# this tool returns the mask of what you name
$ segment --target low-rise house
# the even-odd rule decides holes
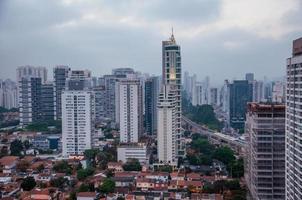
[[[188,173],[186,176],[186,180],[189,181],[201,181],[201,175],[197,173]]]
[[[0,176],[0,184],[6,184],[12,182],[12,178],[11,175],[1,173]]]
[[[139,190],[145,191],[152,190],[154,189],[155,181],[150,179],[142,178],[138,178],[136,181],[136,188]]]
[[[94,192],[80,192],[78,193],[77,194],[77,200],[94,200],[96,197],[96,193]]]
[[[186,185],[187,187],[190,191],[190,192],[194,193],[198,193],[202,191],[203,185],[201,181],[186,181]]]
[[[50,173],[40,173],[40,175],[39,173],[37,177],[36,175],[36,181],[38,182],[49,183],[53,177]]]
[[[116,172],[123,172],[124,170],[123,171],[123,166],[122,162],[109,162],[107,166],[108,169],[113,171]]]
[[[16,165],[19,160],[20,159],[16,156],[5,156],[0,159],[0,165],[2,169],[2,173],[6,174],[10,174],[15,172],[16,168]]]
[[[171,172],[173,173],[170,173],[171,180],[185,180],[185,175],[181,173],[175,172]]]
[[[115,186],[118,187],[129,187],[133,186],[134,178],[135,177],[112,177],[112,179],[115,183]]]

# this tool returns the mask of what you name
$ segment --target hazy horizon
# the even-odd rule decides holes
[[[264,2],[260,0],[199,0],[193,0],[188,3],[182,0],[166,1],[123,0],[118,3],[110,1],[61,0],[57,1],[33,0],[24,1],[20,0],[1,0],[0,5],[0,57],[1,79],[11,78],[15,80],[16,67],[25,65],[44,66],[48,68],[48,77],[52,76],[52,68],[57,65],[67,65],[75,69],[90,69],[95,76],[111,73],[112,68],[123,67],[130,67],[143,73],[161,75],[161,41],[169,38],[173,27],[176,40],[181,47],[182,59],[182,72],[187,71],[198,76],[199,81],[208,75],[214,85],[222,84],[224,79],[243,78],[246,72],[253,72],[256,78],[260,79],[266,76],[270,78],[285,76],[286,58],[291,57],[292,40],[302,36],[302,12],[302,0],[268,0]]]

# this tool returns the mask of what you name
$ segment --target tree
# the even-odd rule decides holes
[[[79,169],[77,172],[77,176],[78,180],[82,181],[83,180],[84,180],[89,176],[93,175],[94,171],[94,169],[90,167],[89,167],[85,169]]]
[[[58,162],[53,166],[53,170],[58,173],[64,173],[68,175],[70,175],[72,173],[72,169],[70,165],[69,165],[67,161],[63,160]]]
[[[244,176],[244,163],[242,158],[239,159],[231,163],[229,167],[228,165],[228,171],[233,173],[231,173],[231,174],[233,178],[240,178]]]
[[[29,141],[27,140],[26,139],[23,143],[24,148],[27,150],[31,147],[29,146],[31,146]]]
[[[78,192],[94,192],[95,191],[94,184],[90,184],[82,183],[78,189]]]
[[[95,167],[96,163],[95,159],[97,154],[101,151],[98,149],[88,149],[84,151],[84,155],[85,157],[88,161],[90,166],[91,166]]]
[[[69,180],[63,177],[57,177],[59,178],[52,179],[50,182],[50,184],[52,187],[63,188],[66,182],[67,183],[68,181]]]
[[[29,176],[30,177],[26,177],[25,180],[24,178],[21,184],[21,188],[26,191],[29,191],[33,189],[36,185],[35,179],[33,177]]]
[[[22,160],[18,162],[16,166],[17,171],[20,172],[26,172],[30,165],[30,163],[29,162],[25,160]]]
[[[132,159],[128,160],[123,166],[123,169],[126,171],[141,171],[142,168],[138,160],[136,159]]]
[[[22,155],[23,147],[23,143],[21,142],[22,141],[17,139],[15,140],[10,144],[10,149],[12,157],[13,156],[20,156]]]
[[[36,122],[31,124],[30,124],[26,126],[26,128],[29,132],[30,131],[44,132],[48,131],[48,124],[44,122]]]
[[[106,179],[105,179],[102,185],[101,185],[99,189],[101,190],[99,191],[105,194],[111,193],[114,192],[115,186],[115,182],[112,180],[108,178]]]
[[[77,200],[77,196],[75,191],[72,191],[72,193],[71,191],[68,199],[71,200]]]
[[[225,147],[220,147],[215,150],[213,157],[218,160],[222,162],[226,165],[228,165],[232,163],[235,159],[234,153],[229,147],[223,146]]]

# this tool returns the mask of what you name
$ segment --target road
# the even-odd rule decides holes
[[[208,128],[196,123],[184,116],[182,116],[182,121],[190,125],[196,132],[208,137],[211,141],[216,143],[223,144],[230,146],[232,148],[240,148],[245,146],[245,141],[243,140],[239,137],[235,137],[210,130]]]

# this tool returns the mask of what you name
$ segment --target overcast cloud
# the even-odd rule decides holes
[[[265,75],[272,77],[278,77],[285,74],[285,59],[290,56],[292,40],[302,36],[302,0],[296,0],[135,0],[4,0],[0,0],[0,78],[15,78],[16,67],[22,65],[36,65],[48,67],[50,75],[54,66],[64,64],[76,69],[84,68],[92,70],[94,76],[99,76],[111,72],[111,68],[122,67],[132,67],[139,71],[154,74],[161,74],[161,41],[169,38],[173,25],[175,38],[182,48],[183,71],[197,74],[200,79],[209,74],[214,83],[222,83],[225,78],[241,78],[247,72],[254,72],[257,78],[261,78]]]

